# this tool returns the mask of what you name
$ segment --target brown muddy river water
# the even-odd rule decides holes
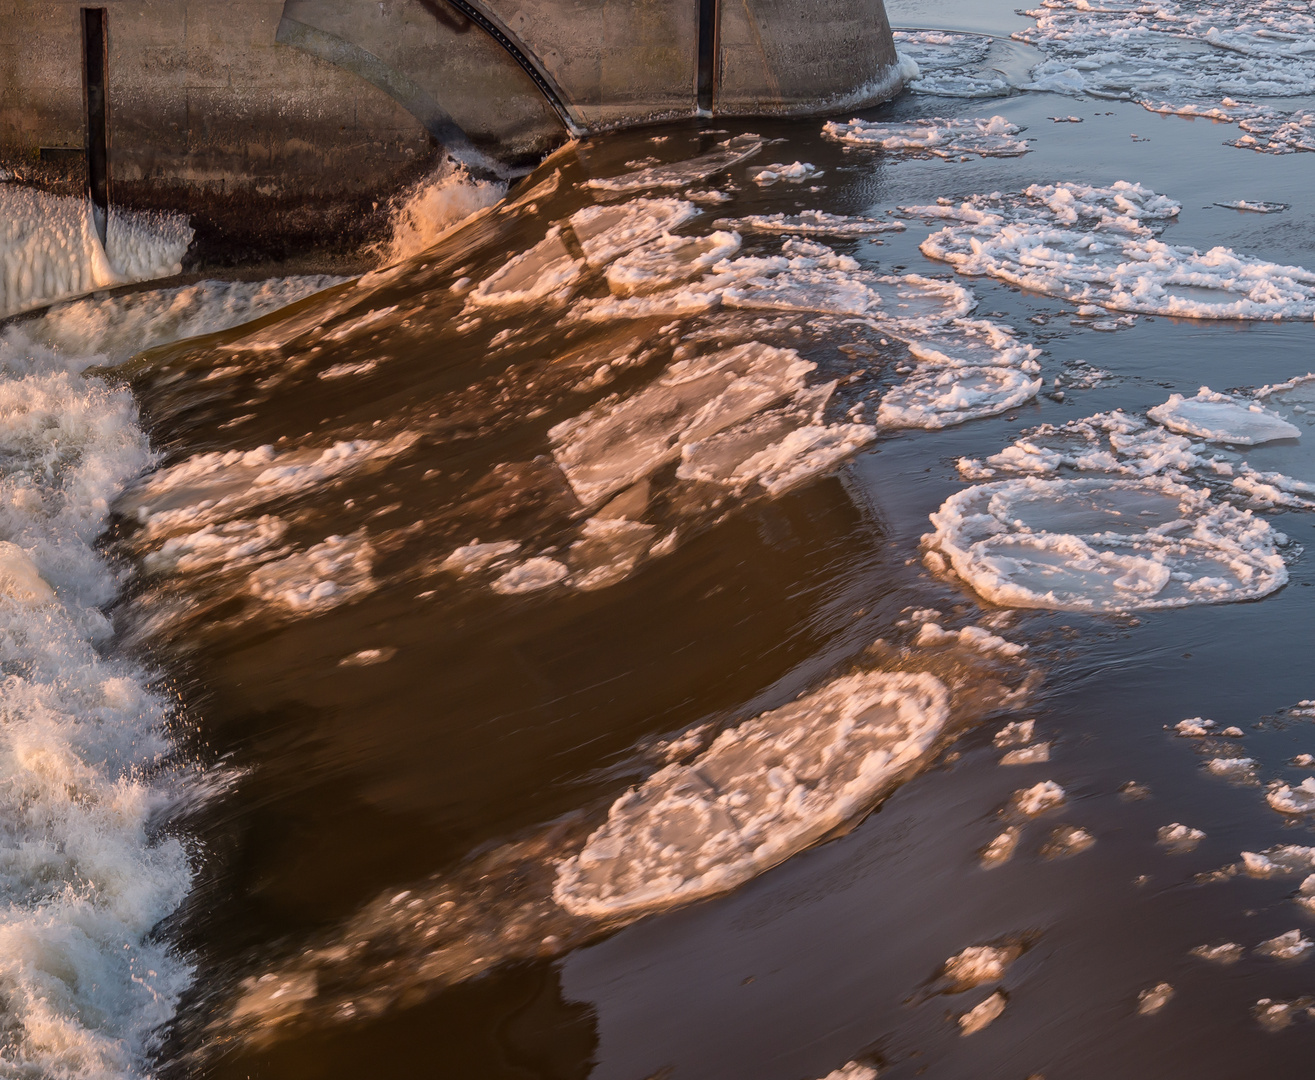
[[[922,66],[921,91],[823,130],[824,119],[681,123],[571,144],[454,229],[361,278],[170,286],[73,301],[1,326],[4,365],[4,779],[3,1075],[197,1077],[274,1080],[400,1075],[489,1080],[890,1080],[1307,1077],[1315,1044],[1315,606],[1315,380],[1315,157],[1229,146],[1245,128],[1143,108],[1129,59],[1108,60],[1082,96],[1019,88],[1059,54],[1006,36],[1034,19],[940,11],[932,4],[892,9],[892,22],[938,30],[902,44]],[[432,198],[491,202],[459,174],[436,182]]]

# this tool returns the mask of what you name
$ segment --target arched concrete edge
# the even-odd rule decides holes
[[[358,45],[290,18],[285,13],[281,18],[274,39],[279,43],[297,49],[349,71],[375,86],[399,103],[421,123],[432,137],[450,149],[470,149],[469,140],[450,115],[423,89],[408,77]]]

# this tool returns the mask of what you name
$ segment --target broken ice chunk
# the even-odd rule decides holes
[[[959,993],[989,982],[1000,981],[1006,970],[1022,953],[1023,945],[1015,943],[1002,946],[985,945],[971,946],[945,961],[941,975],[949,993]]]
[[[1286,960],[1302,959],[1315,944],[1303,936],[1299,930],[1293,930],[1265,941],[1255,947],[1254,952],[1259,955]]]
[[[1043,742],[1009,751],[1000,758],[1000,764],[1006,766],[1034,764],[1050,761],[1050,742]]]
[[[980,857],[981,863],[984,868],[990,868],[1007,862],[1013,855],[1021,834],[1018,826],[1009,826],[991,840],[981,852]]]
[[[1211,946],[1203,945],[1190,950],[1190,954],[1199,958],[1226,966],[1230,966],[1240,960],[1245,950],[1242,945],[1236,943],[1228,942]]]
[[[545,556],[531,558],[507,571],[492,583],[493,590],[499,593],[509,595],[525,594],[540,591],[567,578],[569,571],[561,562]]]
[[[1153,1015],[1159,1012],[1174,995],[1174,989],[1170,984],[1162,982],[1141,992],[1138,997],[1137,1011],[1139,1015]]]
[[[1029,817],[1035,817],[1063,804],[1066,800],[1066,794],[1063,788],[1053,781],[1045,781],[1028,788],[1015,792],[1012,801],[1015,808],[1021,813]]]
[[[996,991],[974,1008],[961,1016],[958,1021],[961,1029],[961,1035],[966,1037],[985,1028],[1000,1016],[1006,1008],[1007,996],[1001,991]]]
[[[1095,837],[1086,830],[1076,826],[1062,825],[1055,829],[1041,849],[1041,853],[1044,858],[1051,859],[1067,858],[1085,851],[1095,843]]]
[[[1315,810],[1315,777],[1309,777],[1296,787],[1284,784],[1273,787],[1267,794],[1266,799],[1271,808],[1285,814],[1296,815],[1309,813]]]
[[[1206,834],[1202,831],[1186,826],[1180,823],[1175,823],[1160,828],[1157,833],[1157,843],[1176,854],[1185,853],[1194,850]]]
[[[994,737],[993,742],[996,747],[1002,748],[1030,743],[1034,735],[1035,719],[1030,719],[1026,721],[1018,721],[1007,723]]]

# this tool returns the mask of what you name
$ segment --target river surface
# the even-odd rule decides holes
[[[1315,1048],[1313,828],[1315,748],[1315,517],[1315,389],[1299,380],[1314,370],[1315,156],[1239,148],[1236,122],[1148,111],[1133,92],[1020,90],[1043,53],[1007,36],[1035,22],[1003,6],[910,1],[890,7],[897,26],[984,34],[960,65],[995,96],[911,94],[861,116],[895,130],[935,116],[948,141],[905,149],[817,119],[685,122],[573,143],[434,243],[395,246],[402,260],[360,277],[138,287],[74,301],[5,324],[5,624],[6,915],[0,1072],[7,1076],[195,1076],[273,1080],[398,1075],[490,1080],[787,1080],[897,1078],[1307,1077]],[[704,793],[738,753],[732,814],[760,814],[733,851]],[[1147,293],[1100,275],[1116,248],[1163,287]],[[1184,419],[1203,385],[1221,395],[1223,436]],[[464,215],[500,193],[456,177],[437,188]],[[899,711],[899,743],[834,733]],[[808,715],[826,715],[814,759],[790,741]],[[624,815],[654,798],[677,836]],[[870,744],[871,779],[842,772]],[[994,964],[949,964],[977,945]],[[1283,426],[1246,446],[1252,422]]]

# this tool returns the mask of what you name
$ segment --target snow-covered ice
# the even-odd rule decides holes
[[[669,765],[612,804],[607,822],[591,835],[581,852],[562,862],[553,894],[570,913],[606,918],[667,907],[727,891],[796,853],[864,810],[884,791],[916,767],[932,752],[949,716],[947,691],[942,681],[926,673],[866,672],[839,678],[797,700],[724,732],[690,765]]]
[[[995,1021],[1004,1012],[1007,1002],[1007,996],[1001,991],[996,991],[974,1008],[960,1016],[958,1021],[962,1036],[969,1036],[982,1030]]]
[[[1018,812],[1028,817],[1036,817],[1066,803],[1067,796],[1063,788],[1054,781],[1043,781],[1030,788],[1020,790],[1014,793],[1011,803]]]
[[[1164,478],[1153,477],[1141,480],[1024,478],[977,485],[953,495],[930,518],[936,531],[926,538],[931,550],[948,559],[958,576],[989,601],[1005,606],[1104,611],[1165,608],[1259,598],[1283,586],[1288,572],[1277,547],[1278,537],[1267,522],[1225,504],[1212,503],[1204,493]]]
[[[1002,74],[986,66],[992,43],[990,36],[934,30],[895,30],[894,37],[899,52],[917,64],[917,74],[908,83],[908,88],[916,93],[946,97],[979,98],[1000,96],[1009,93],[1009,84]]]
[[[907,227],[904,222],[890,219],[843,215],[805,209],[796,214],[779,213],[767,215],[752,215],[735,219],[721,219],[713,223],[716,227],[735,231],[783,235],[858,237],[890,232],[904,231]]]
[[[1030,148],[1026,139],[1018,138],[1021,129],[1000,115],[987,118],[930,118],[901,122],[878,122],[855,119],[848,122],[828,121],[822,131],[827,137],[851,146],[899,152],[912,155],[957,158],[968,156],[993,157],[1014,157],[1026,154]]]
[[[1302,959],[1315,945],[1298,930],[1292,930],[1260,943],[1252,950],[1255,954],[1283,960]]]
[[[653,165],[611,178],[592,178],[586,182],[588,187],[607,193],[623,193],[653,188],[684,188],[730,168],[757,154],[763,146],[763,141],[757,135],[745,134],[729,139],[710,152],[684,161],[665,165]]]
[[[1212,391],[1203,385],[1193,398],[1174,393],[1166,402],[1148,410],[1147,416],[1173,431],[1215,442],[1249,446],[1281,439],[1300,438],[1301,430],[1261,405]]]
[[[1146,1016],[1153,1015],[1161,1011],[1173,997],[1175,993],[1174,989],[1170,984],[1162,982],[1139,993],[1137,1001],[1137,1014]]]
[[[960,204],[901,207],[905,215],[951,222],[922,242],[921,249],[928,257],[952,264],[962,275],[991,276],[1022,288],[1104,308],[1148,314],[1217,319],[1309,319],[1315,315],[1315,274],[1302,267],[1277,264],[1218,246],[1207,251],[1167,244],[1157,237],[1163,223],[1179,213],[1179,204],[1138,184],[1119,181],[1107,187],[1070,183],[1031,186],[1018,195],[973,196]]]
[[[1315,812],[1315,777],[1308,777],[1298,785],[1277,784],[1270,789],[1266,796],[1266,800],[1269,806],[1280,813],[1291,815],[1300,815]]]
[[[1160,828],[1157,833],[1157,843],[1173,853],[1186,853],[1195,849],[1206,835],[1203,831],[1189,827],[1180,823],[1174,823]]]

